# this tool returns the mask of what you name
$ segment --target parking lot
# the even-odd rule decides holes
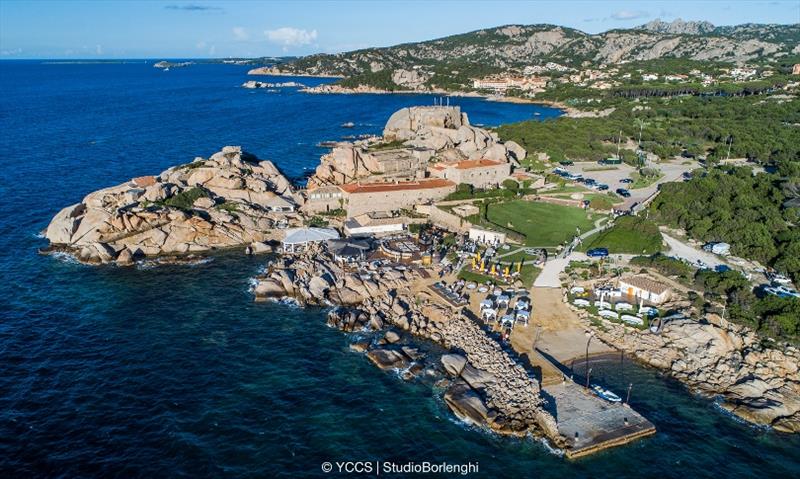
[[[638,169],[626,164],[614,165],[601,165],[595,162],[580,162],[562,168],[572,174],[594,179],[599,183],[608,185],[608,191],[614,192],[618,188],[628,188],[631,194],[620,207],[620,209],[628,209],[633,205],[641,202],[654,193],[660,184],[667,182],[681,181],[683,173],[691,171],[700,166],[696,161],[676,160],[650,165],[660,170],[664,176],[653,184],[645,188],[630,189],[629,184],[621,183],[622,179],[630,178]]]

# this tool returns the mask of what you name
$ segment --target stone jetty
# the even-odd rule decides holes
[[[441,358],[442,367],[451,379],[444,396],[445,402],[458,416],[503,434],[522,435],[532,433],[546,436],[560,448],[566,443],[558,432],[555,419],[545,410],[538,381],[494,339],[474,321],[460,313],[455,313],[429,300],[421,300],[412,291],[413,283],[422,277],[412,269],[379,268],[367,276],[346,270],[334,261],[324,247],[312,247],[297,256],[284,255],[269,265],[268,272],[258,278],[254,291],[257,299],[291,296],[304,304],[331,304],[340,306],[329,313],[328,324],[344,331],[378,330],[390,327],[439,344],[451,352]],[[393,341],[386,341],[381,345],[360,347],[376,365],[384,369],[393,368],[402,369],[418,359],[417,352],[391,345]]]

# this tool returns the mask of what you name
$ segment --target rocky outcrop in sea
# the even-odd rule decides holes
[[[296,256],[282,256],[269,265],[268,271],[258,278],[254,291],[257,300],[291,296],[304,304],[338,305],[329,313],[328,324],[344,331],[379,330],[389,327],[438,344],[451,351],[441,357],[441,365],[450,378],[444,397],[446,404],[460,417],[503,434],[524,435],[529,433],[543,434],[560,447],[566,443],[558,432],[555,419],[545,410],[538,381],[507,351],[475,321],[461,313],[455,313],[425,298],[426,293],[412,292],[413,284],[421,278],[415,270],[390,267],[378,267],[368,273],[349,271],[338,264],[323,247],[313,247]],[[394,345],[394,336],[387,334],[387,339],[376,345],[362,345],[355,348],[366,352],[370,360],[381,368],[411,371],[410,365],[420,361],[419,350]]]
[[[193,162],[169,168],[156,176],[138,177],[119,185],[92,192],[79,202],[63,209],[52,219],[44,234],[51,246],[44,251],[67,251],[83,262],[129,264],[139,258],[194,253],[256,243],[259,250],[269,249],[266,243],[278,238],[273,224],[280,219],[293,220],[285,211],[294,209],[298,200],[288,179],[269,161],[261,161],[236,146],[227,146],[207,159],[198,157]]]
[[[625,352],[641,362],[665,371],[697,392],[721,396],[721,407],[749,422],[770,426],[782,432],[800,432],[800,351],[795,347],[787,346],[781,351],[748,328],[725,321],[715,315],[708,315],[704,320],[680,319],[668,321],[659,334],[631,329],[605,320],[600,328],[586,322],[601,340]]]

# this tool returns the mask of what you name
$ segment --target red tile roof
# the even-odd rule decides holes
[[[340,189],[345,192],[350,194],[369,193],[373,193],[414,190],[441,188],[455,186],[454,182],[444,179],[427,179],[427,180],[393,183],[381,183],[361,184],[353,183],[340,185]]]

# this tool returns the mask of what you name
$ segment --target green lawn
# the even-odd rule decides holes
[[[582,232],[592,229],[594,221],[601,217],[580,208],[521,200],[516,200],[507,202],[489,205],[488,210],[488,219],[497,225],[512,229],[526,236],[525,244],[529,246],[538,246],[542,247],[559,245],[575,236],[577,227]]]
[[[662,237],[656,224],[643,218],[632,216],[624,216],[617,219],[615,225],[608,229],[595,234],[584,240],[579,249],[583,251],[598,247],[607,248],[611,254],[653,254],[662,250]]]

